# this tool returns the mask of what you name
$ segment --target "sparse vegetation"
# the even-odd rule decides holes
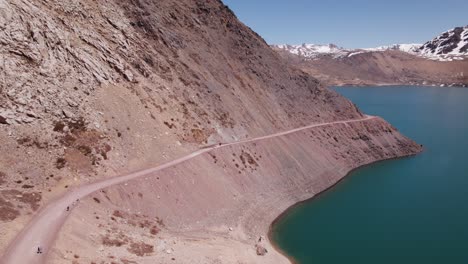
[[[87,131],[87,124],[84,118],[82,117],[77,118],[79,119],[73,120],[69,120],[67,123],[67,125],[70,129],[73,134],[75,134],[79,132],[82,132]]]
[[[156,235],[161,231],[157,226],[153,226],[150,230],[150,234],[155,235]]]
[[[170,123],[166,121],[164,121],[164,123],[167,127],[171,129],[176,128],[176,125],[172,123]]]
[[[124,217],[123,213],[118,210],[114,210],[113,214],[112,215],[116,217],[123,218],[124,218]]]
[[[14,205],[10,202],[7,201],[0,196],[0,221],[5,222],[7,222],[15,220],[20,214],[20,212],[19,211],[15,209]]]
[[[49,147],[49,144],[46,142],[39,142],[41,141],[37,138],[34,138],[34,139],[29,136],[27,136],[17,139],[17,143],[20,145],[27,147],[31,147],[33,146],[38,148],[39,149],[44,149]]]
[[[67,161],[63,158],[57,158],[56,163],[56,168],[59,169],[63,169],[66,165]]]
[[[119,247],[123,246],[123,245],[127,244],[127,240],[125,237],[124,239],[120,238],[110,238],[108,235],[102,238],[102,244],[106,246]]]
[[[154,252],[154,246],[147,244],[143,242],[138,242],[140,243],[131,243],[129,248],[126,249],[129,251],[129,252],[141,257],[142,256],[148,255]]]
[[[191,129],[191,133],[193,138],[195,142],[200,143],[206,142],[208,136],[206,135],[205,134],[203,130],[199,129]]]
[[[91,165],[98,165],[102,159],[107,160],[108,158],[108,152],[110,152],[112,148],[109,144],[102,141],[107,137],[102,133],[93,129],[88,129],[85,119],[81,117],[75,120],[59,121],[54,124],[54,131],[62,133],[62,135],[59,141],[63,146],[67,147],[66,154],[58,164],[57,162],[57,168],[61,169],[67,164],[72,169],[80,171],[88,171],[92,170]]]
[[[255,160],[249,153],[245,153],[245,156],[247,160],[248,164],[258,166],[257,162]]]
[[[157,222],[159,226],[164,227],[165,227],[165,225],[163,219],[157,217],[156,219],[156,223]]]
[[[211,153],[208,154],[213,158],[215,165],[218,161],[216,155],[215,155]]]
[[[35,211],[39,208],[39,204],[42,199],[42,197],[40,193],[38,192],[33,192],[31,193],[23,193],[19,196],[17,196],[17,199],[21,202],[30,206],[33,211]]]
[[[23,208],[25,204],[30,207],[32,211],[36,211],[39,207],[39,204],[42,199],[41,193],[37,192],[30,192],[32,193],[23,192],[16,190],[12,189],[10,190],[4,190],[0,192],[0,221],[12,221],[16,219],[20,215],[20,211],[16,208]],[[19,207],[14,205],[13,201],[19,202]]]
[[[236,159],[232,159],[232,161],[237,169],[239,169],[239,174],[242,174],[242,171],[244,171],[249,168],[252,172],[256,170],[259,165],[258,165],[257,161],[260,160],[261,154],[260,157],[257,157],[257,154],[253,155],[244,150],[242,150],[240,155],[237,157],[241,160],[242,166],[238,163],[237,163]],[[233,156],[237,158],[236,154],[232,153]]]

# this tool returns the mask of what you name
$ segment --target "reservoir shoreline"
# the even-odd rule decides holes
[[[421,145],[422,149],[419,153],[410,154],[401,156],[387,159],[383,159],[359,166],[350,170],[340,179],[335,183],[327,188],[326,188],[310,198],[296,203],[292,205],[288,208],[276,218],[271,224],[269,228],[268,235],[268,239],[273,248],[287,258],[293,264],[302,264],[293,257],[287,254],[278,244],[275,240],[274,237],[276,225],[286,216],[293,210],[299,206],[305,203],[313,202],[314,200],[318,199],[323,195],[329,191],[330,191],[339,184],[340,184],[352,174],[358,170],[381,163],[390,161],[395,160],[405,159],[410,158],[422,154],[425,150],[424,146]]]

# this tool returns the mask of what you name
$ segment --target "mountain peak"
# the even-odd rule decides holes
[[[441,57],[445,58],[453,56],[464,56],[468,55],[468,25],[463,27],[456,27],[441,34],[432,40],[425,43],[420,49],[420,53],[427,56],[432,56]]]
[[[324,45],[320,44],[310,44],[304,43],[300,45],[291,45],[287,44],[277,45],[272,45],[273,48],[287,51],[293,54],[303,57],[312,59],[322,55],[332,55],[336,57],[344,56],[347,52],[347,50],[332,43]]]

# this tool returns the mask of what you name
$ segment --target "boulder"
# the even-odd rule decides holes
[[[9,123],[6,117],[5,117],[1,115],[0,116],[0,124],[9,124]]]

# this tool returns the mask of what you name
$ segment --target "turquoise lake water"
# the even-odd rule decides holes
[[[418,156],[376,163],[356,170],[334,187],[315,198],[290,209],[273,227],[272,238],[283,251],[301,264],[342,264],[346,263],[359,264],[420,264],[443,263],[451,264],[468,264],[468,88],[417,87],[394,86],[392,87],[341,87],[334,90],[354,101],[363,112],[383,117],[403,133],[425,147],[425,151]]]

